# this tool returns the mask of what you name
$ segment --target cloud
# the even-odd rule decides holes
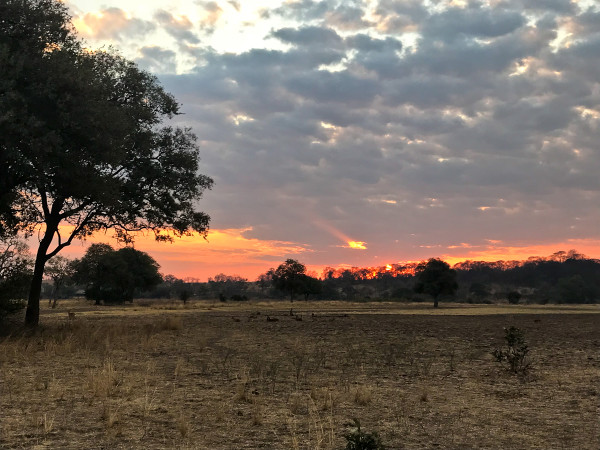
[[[402,44],[400,40],[389,36],[384,39],[374,38],[365,34],[355,34],[345,39],[348,46],[362,52],[376,52],[399,51],[402,49]]]
[[[330,48],[339,48],[343,46],[343,40],[337,32],[330,28],[326,28],[313,26],[297,28],[283,28],[275,30],[270,34],[283,42],[299,46],[324,46]]]
[[[90,38],[98,40],[113,40],[120,41],[129,38],[142,36],[154,30],[156,26],[151,22],[131,17],[125,10],[115,7],[111,7],[99,11],[74,18],[73,23],[79,34],[85,38]]]
[[[201,28],[205,30],[206,32],[211,33],[213,32],[215,27],[223,14],[223,10],[216,1],[199,1],[198,3],[204,10],[204,15],[200,23]]]
[[[154,18],[165,31],[174,38],[177,42],[181,42],[189,44],[197,44],[201,41],[193,32],[193,25],[189,18],[185,16],[176,17],[164,10],[159,10],[154,13]]]
[[[237,11],[239,12],[241,8],[241,5],[239,1],[231,0],[229,0],[228,3],[229,4]]]
[[[155,46],[150,47],[142,47],[140,50],[141,57],[136,58],[136,62],[140,65],[140,67],[151,72],[160,74],[173,73],[176,71],[176,54],[174,51]]]
[[[589,239],[599,241],[600,163],[598,144],[600,137],[600,33],[597,8],[584,10],[570,2],[546,2],[546,10],[535,2],[513,1],[468,2],[461,9],[437,1],[434,8],[421,1],[342,2],[301,0],[269,11],[272,21],[263,27],[265,46],[235,53],[220,52],[182,38],[197,63],[187,74],[172,74],[173,56],[165,46],[147,45],[140,50],[140,64],[158,73],[165,86],[184,106],[175,123],[192,127],[199,139],[202,169],[217,182],[200,205],[210,213],[217,229],[252,229],[242,233],[245,239],[299,244],[281,245],[271,260],[296,255],[310,265],[343,263],[365,265],[444,255],[510,254],[512,248],[532,249]],[[172,33],[194,30],[186,23],[174,24],[166,14],[160,24]],[[364,250],[354,253],[343,247],[351,241],[369,243]],[[216,28],[220,27],[219,5],[211,4]],[[313,250],[294,254],[296,247]],[[283,18],[286,25],[271,28]]]
[[[465,8],[450,8],[442,12],[431,15],[420,28],[424,39],[439,40],[450,42],[457,38],[467,36],[471,38],[494,38],[511,33],[526,24],[527,20],[523,14],[517,11],[495,10],[488,8],[469,9]]]
[[[281,6],[269,12],[269,14],[280,16],[287,19],[293,19],[302,22],[308,22],[317,19],[323,18],[327,12],[331,11],[335,2],[330,1],[298,0],[287,2]]]
[[[373,24],[370,20],[365,20],[365,9],[361,7],[341,4],[335,9],[327,12],[325,16],[325,23],[331,26],[334,26],[342,30],[351,31],[361,30],[373,26]]]

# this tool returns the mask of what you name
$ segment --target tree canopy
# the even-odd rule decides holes
[[[18,195],[18,186],[27,179],[28,175],[23,153],[30,147],[36,146],[42,148],[51,137],[41,132],[36,107],[40,99],[39,90],[42,85],[46,67],[54,56],[60,53],[48,50],[77,50],[78,44],[72,32],[66,8],[60,3],[54,0],[25,1],[21,0],[4,0],[0,6],[0,235],[12,233],[16,224],[14,203]]]
[[[137,250],[131,247],[126,247],[116,250],[106,244],[94,244],[88,248],[84,257],[75,264],[76,273],[75,277],[77,281],[85,286],[86,298],[94,300],[98,303],[102,301],[106,303],[115,303],[132,302],[135,293],[149,290],[163,281],[158,271],[159,265],[149,254]]]
[[[269,271],[269,275],[275,288],[289,293],[292,302],[295,293],[299,293],[302,289],[305,280],[306,266],[294,259],[288,259],[276,268]]]
[[[0,16],[7,25],[0,32],[0,96],[3,113],[0,123],[0,159],[6,172],[0,208],[4,230],[12,227],[31,233],[38,231],[40,237],[25,322],[33,326],[39,322],[39,299],[45,263],[75,239],[85,238],[98,231],[112,229],[120,241],[131,242],[136,232],[150,230],[160,241],[195,232],[206,235],[209,225],[209,215],[196,210],[195,203],[212,184],[212,179],[198,173],[198,150],[192,130],[160,125],[180,112],[179,106],[172,95],[164,91],[156,78],[114,52],[84,50],[74,35],[65,6],[53,0],[10,0],[2,5]],[[25,29],[32,35],[20,43]]]
[[[436,258],[432,258],[427,261],[419,264],[416,269],[416,281],[415,290],[416,292],[428,294],[432,296],[434,300],[434,307],[438,307],[438,299],[440,295],[451,295],[455,293],[458,288],[456,277],[456,271],[452,269],[446,262]]]

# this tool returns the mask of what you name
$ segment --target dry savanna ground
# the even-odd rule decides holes
[[[273,303],[227,304],[199,302],[186,306],[147,302],[121,307],[93,307],[83,301],[68,301],[55,310],[43,310],[41,328],[32,334],[14,333],[0,338],[0,448],[63,448],[342,449],[353,418],[359,419],[365,432],[376,431],[387,448],[489,448],[600,449],[600,307],[531,307],[444,305],[436,312],[428,305],[324,303],[294,303],[294,317],[287,302]],[[491,352],[503,343],[503,328],[512,325],[523,330],[530,349],[532,369],[526,376],[513,375],[495,361]],[[75,311],[75,318],[69,318],[67,311]]]

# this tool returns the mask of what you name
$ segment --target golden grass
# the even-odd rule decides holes
[[[444,305],[438,311],[424,304],[294,303],[294,309],[306,318],[299,322],[289,315],[289,303],[227,304],[192,303],[188,308],[156,309],[151,304],[134,311],[135,306],[98,308],[77,301],[60,303],[55,311],[44,311],[42,328],[33,333],[18,333],[0,339],[0,448],[174,448],[251,449],[260,448],[343,449],[346,424],[356,416],[366,431],[377,431],[388,448],[596,448],[600,436],[597,407],[600,394],[600,317],[595,306],[564,308],[557,307]],[[513,376],[495,363],[490,352],[502,342],[504,325],[521,327],[530,346],[534,368],[528,380]],[[67,310],[76,311],[76,318],[68,321]],[[281,320],[266,322],[266,313]]]

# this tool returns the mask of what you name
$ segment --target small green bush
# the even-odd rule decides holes
[[[525,341],[524,333],[517,327],[512,326],[508,328],[504,328],[505,336],[505,347],[495,349],[492,353],[496,361],[506,366],[509,371],[515,374],[522,375],[526,375],[531,367],[531,362],[528,357],[529,349]]]
[[[348,433],[344,434],[344,438],[347,440],[346,450],[386,450],[379,436],[376,432],[368,433],[361,430],[360,421],[357,419],[353,419],[355,429]]]

